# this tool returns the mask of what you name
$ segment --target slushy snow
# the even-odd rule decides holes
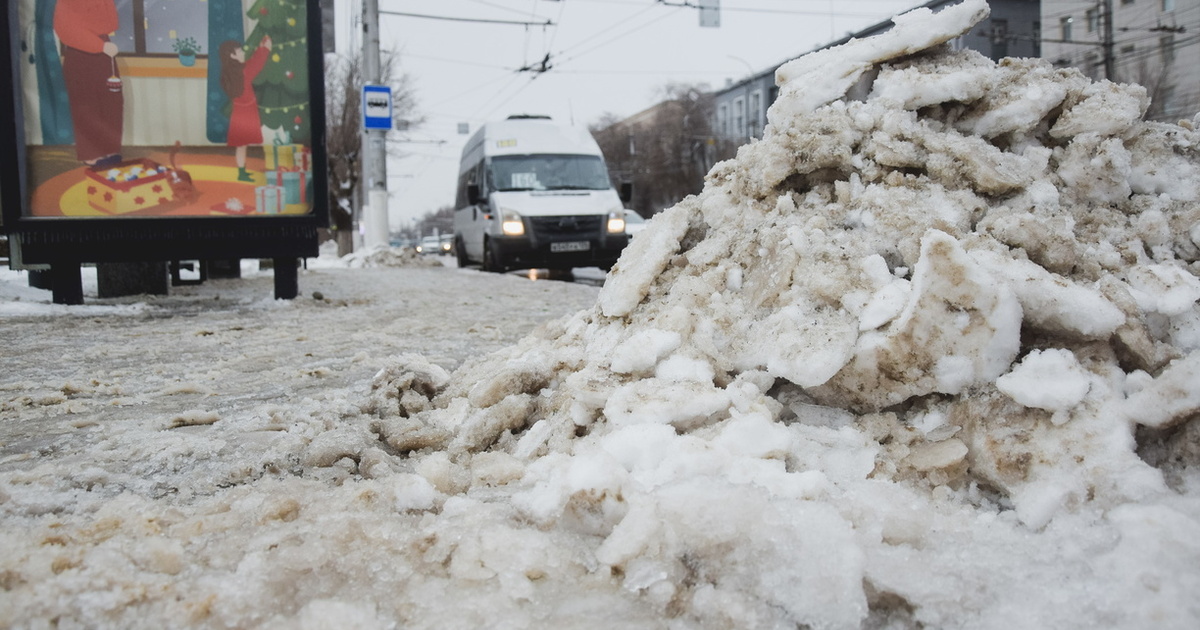
[[[120,627],[611,628],[1196,628],[1200,621],[1200,286],[1200,117],[1174,125],[1141,121],[1149,102],[1144,88],[1101,81],[1037,60],[990,60],[947,44],[988,14],[984,0],[968,0],[937,13],[917,8],[884,35],[805,56],[778,69],[780,89],[764,138],[712,169],[703,192],[656,216],[620,258],[591,307],[549,322],[511,346],[450,366],[413,351],[380,365],[366,394],[283,400],[256,415],[147,414],[138,443],[102,426],[93,447],[57,459],[51,451],[1,472],[0,625]]]

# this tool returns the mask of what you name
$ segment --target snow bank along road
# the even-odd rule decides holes
[[[371,267],[354,269],[324,266],[301,273],[301,296],[293,302],[272,301],[270,273],[242,279],[210,281],[201,286],[172,288],[172,296],[98,300],[91,298],[83,308],[46,305],[45,291],[0,290],[0,347],[5,357],[0,384],[0,466],[12,466],[39,454],[59,452],[67,442],[94,442],[100,425],[135,418],[186,415],[200,409],[217,416],[249,412],[266,405],[289,405],[308,396],[328,396],[330,391],[356,390],[363,396],[373,374],[400,353],[418,352],[447,369],[515,342],[541,323],[592,305],[597,292],[595,287],[435,267]]]

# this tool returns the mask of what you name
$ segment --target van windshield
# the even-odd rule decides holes
[[[500,156],[491,158],[489,170],[490,183],[497,191],[542,190],[605,190],[610,188],[608,174],[602,159],[593,155],[542,154],[536,155]]]

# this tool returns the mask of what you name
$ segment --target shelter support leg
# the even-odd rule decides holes
[[[55,262],[51,264],[52,290],[52,300],[54,304],[75,305],[83,304],[83,294],[81,274],[81,264],[77,262]]]
[[[296,298],[298,294],[298,258],[273,258],[275,299],[290,300]]]

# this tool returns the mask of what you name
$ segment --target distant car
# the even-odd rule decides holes
[[[436,236],[427,236],[422,238],[416,246],[416,251],[420,254],[448,254],[452,253],[453,235],[445,235],[440,237]]]
[[[635,211],[626,209],[624,212],[625,224],[625,232],[632,237],[644,229],[647,225],[646,220],[639,214]]]

